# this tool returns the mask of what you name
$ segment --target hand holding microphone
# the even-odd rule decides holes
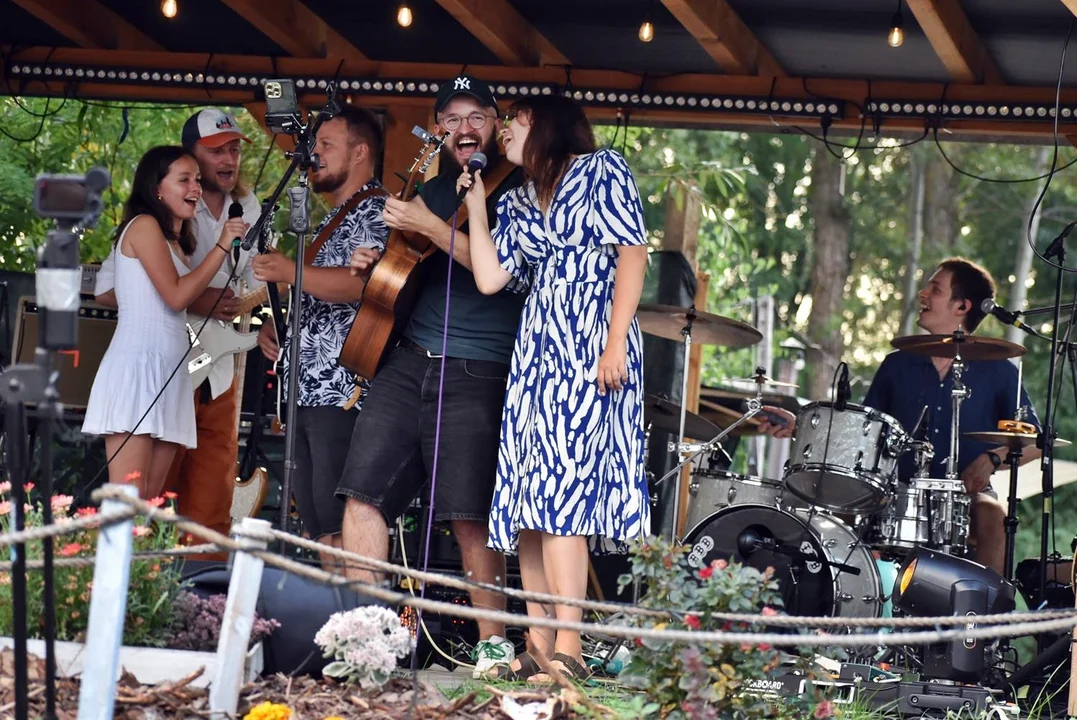
[[[233,201],[230,205],[228,211],[228,217],[230,221],[235,219],[242,218],[244,213],[242,205],[238,201]],[[234,264],[238,265],[244,233],[237,236],[232,240],[232,253]]]
[[[457,182],[458,195],[457,196],[457,207],[463,202],[469,190],[473,186],[478,186],[478,194],[485,198],[485,189],[481,179],[479,171],[485,168],[487,162],[487,158],[483,152],[475,152],[470,156],[466,171],[462,173]]]

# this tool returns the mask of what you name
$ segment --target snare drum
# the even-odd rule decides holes
[[[725,507],[742,504],[753,504],[780,507],[783,490],[781,482],[760,477],[745,476],[722,470],[697,470],[693,472],[689,489],[689,499],[684,528],[693,528],[706,518]]]
[[[900,484],[893,498],[876,519],[876,524],[871,533],[871,546],[885,557],[892,558],[902,557],[910,551],[922,547],[929,547],[931,541],[928,491]]]
[[[799,417],[784,477],[784,484],[793,494],[815,505],[832,511],[865,515],[877,512],[886,506],[893,493],[893,484],[899,456],[907,447],[908,437],[897,420],[886,414],[860,405],[847,404],[845,410],[835,410],[830,402],[806,405]]]

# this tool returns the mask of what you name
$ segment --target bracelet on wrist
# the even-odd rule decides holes
[[[215,246],[227,255],[229,254],[229,249],[217,243]]]

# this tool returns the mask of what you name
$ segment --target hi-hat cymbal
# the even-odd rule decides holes
[[[1022,356],[1027,350],[1021,345],[1000,339],[975,336],[962,333],[955,333],[948,335],[914,335],[894,338],[891,343],[893,347],[916,354],[934,357],[954,358],[959,350],[963,360],[999,360]]]
[[[654,395],[647,395],[645,399],[644,416],[645,423],[650,425],[655,429],[663,430],[676,435],[679,431],[681,406],[673,402]],[[689,412],[685,412],[685,437],[703,441],[709,440],[716,436],[720,433],[720,429],[712,423],[696,414]]]
[[[722,384],[747,383],[753,383],[763,386],[795,388],[800,387],[796,384],[775,380],[761,373],[757,375],[745,378],[731,379],[722,380]]]
[[[1013,449],[1020,449],[1036,445],[1038,435],[1032,434],[992,431],[962,433],[966,437],[972,439],[999,446],[1003,446]],[[1062,439],[1057,439],[1053,442],[1055,447],[1065,447],[1071,445],[1070,441]]]
[[[693,344],[706,344],[734,348],[746,347],[759,343],[762,339],[762,334],[751,325],[725,317],[689,308],[651,304],[639,305],[636,315],[642,331],[652,335],[680,342],[684,339],[682,329],[691,322],[691,339]]]
[[[713,422],[721,429],[727,428],[735,422],[743,417],[743,413],[714,401],[702,398],[699,400],[700,412],[704,419]],[[762,417],[756,416],[745,421],[732,431],[731,435],[738,437],[760,435],[759,427],[762,423]]]

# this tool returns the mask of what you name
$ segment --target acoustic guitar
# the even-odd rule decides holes
[[[384,358],[394,332],[407,317],[411,310],[417,293],[416,269],[421,262],[433,254],[438,248],[427,238],[418,234],[412,235],[393,229],[387,241],[385,252],[373,269],[365,287],[362,302],[344,343],[338,359],[339,364],[363,378],[371,379]],[[435,135],[416,128],[415,133],[425,141],[421,151],[413,162],[403,188],[397,198],[410,201],[416,194],[418,181],[425,175],[449,134]]]

